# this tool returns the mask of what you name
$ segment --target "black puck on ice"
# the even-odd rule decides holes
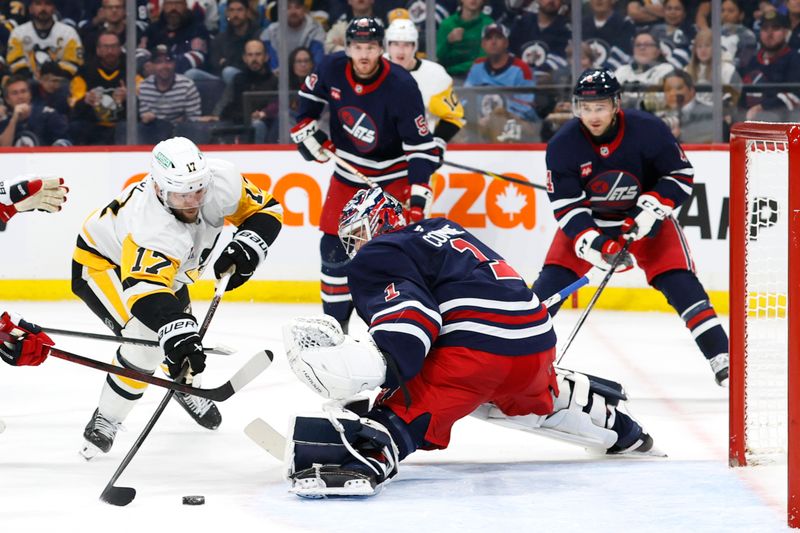
[[[204,496],[198,495],[191,495],[187,496],[182,496],[182,503],[185,505],[202,505],[206,502]]]

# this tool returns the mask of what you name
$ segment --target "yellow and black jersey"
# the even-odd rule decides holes
[[[24,69],[28,69],[35,74],[43,63],[50,61],[58,63],[60,67],[71,75],[75,75],[79,68],[83,63],[83,49],[79,35],[73,28],[63,23],[56,21],[49,31],[45,35],[37,31],[31,22],[27,22],[17,27],[12,31],[9,39],[6,59],[11,72],[14,73]]]
[[[452,78],[440,64],[423,59],[418,61],[418,66],[409,72],[418,84],[427,112],[428,125],[433,126],[434,136],[441,137],[448,142],[464,124],[464,109],[454,90]]]
[[[183,223],[158,199],[152,178],[148,175],[143,181],[129,186],[119,196],[106,206],[93,212],[84,223],[73,258],[77,263],[93,270],[119,269],[119,276],[122,282],[122,303],[126,309],[149,326],[161,321],[152,317],[164,314],[152,305],[136,305],[149,297],[160,295],[173,296],[180,288],[197,280],[202,272],[226,220],[239,227],[255,226],[267,245],[271,245],[281,228],[283,215],[282,205],[269,194],[243,178],[232,163],[216,159],[207,159],[213,174],[197,223]],[[163,302],[162,298],[156,297],[151,302]],[[151,316],[140,316],[143,312]]]

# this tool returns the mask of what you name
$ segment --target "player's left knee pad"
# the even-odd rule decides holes
[[[323,309],[325,313],[336,318],[344,327],[352,312],[353,306],[346,275],[346,267],[350,260],[345,251],[338,237],[334,235],[323,234],[320,243],[321,265],[321,296],[323,303]]]
[[[366,495],[374,493],[378,486],[397,474],[398,450],[388,430],[376,421],[358,416],[342,408],[330,412],[295,416],[291,423],[285,458],[286,477],[294,482],[292,491],[304,496],[347,495]]]

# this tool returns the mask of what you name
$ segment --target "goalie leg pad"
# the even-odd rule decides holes
[[[388,431],[380,424],[372,420],[359,417],[353,413],[340,409],[326,413],[297,416],[293,419],[285,457],[287,478],[293,483],[289,491],[302,497],[317,498],[332,496],[368,496],[376,494],[397,472],[398,451]]]

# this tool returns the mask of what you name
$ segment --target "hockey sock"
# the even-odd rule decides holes
[[[570,269],[557,265],[550,264],[544,265],[537,279],[533,284],[532,289],[541,302],[575,281],[580,277]],[[551,316],[555,316],[563,303],[563,301],[547,309]]]
[[[107,374],[106,382],[104,383],[98,407],[101,413],[105,416],[120,421],[124,420],[132,409],[138,399],[142,397],[144,390],[148,384],[121,376],[111,374]],[[153,375],[153,371],[136,367],[127,361],[118,350],[115,359],[120,366]]]
[[[674,270],[661,274],[652,280],[652,285],[664,294],[670,304],[678,313],[684,321],[698,346],[706,358],[710,359],[722,353],[728,353],[728,338],[712,306],[704,289],[694,273],[686,270]]]
[[[323,313],[332,316],[343,325],[343,330],[353,310],[353,304],[347,283],[346,268],[349,259],[337,235],[324,234],[320,242],[321,264],[321,296],[323,304]]]
[[[415,418],[409,425],[388,408],[382,406],[374,409],[365,416],[374,420],[383,425],[390,433],[398,449],[399,455],[397,460],[402,460],[417,449],[425,446],[426,442],[424,438],[430,423],[431,415],[427,413]]]

